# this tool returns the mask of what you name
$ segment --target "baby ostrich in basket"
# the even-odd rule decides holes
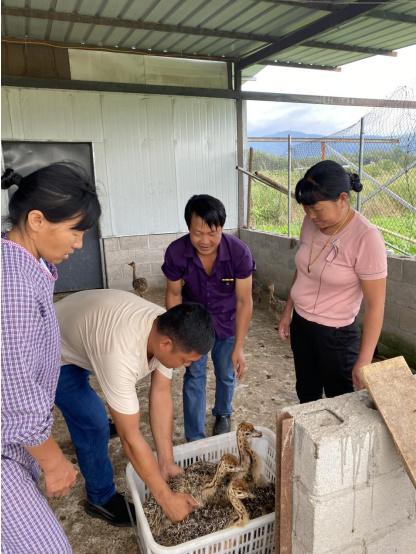
[[[133,277],[132,286],[135,293],[141,297],[143,297],[144,293],[148,291],[148,285],[147,280],[143,277],[138,277],[136,273],[136,263],[133,261],[127,264],[131,267],[132,267],[133,271]]]

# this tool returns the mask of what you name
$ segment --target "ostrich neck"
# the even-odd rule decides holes
[[[223,469],[219,466],[217,469],[215,474],[211,481],[204,487],[207,488],[212,488],[218,486],[220,479],[223,477],[224,473]]]
[[[241,500],[230,495],[229,500],[239,517],[239,520],[244,520],[242,519],[248,518],[248,513],[244,505]]]
[[[249,445],[248,441],[242,437],[240,437],[237,442],[238,449],[239,451],[240,461],[240,465],[244,466],[248,466],[253,460],[254,456],[254,452],[253,451]]]
[[[136,270],[136,266],[135,264],[131,267],[133,267],[133,280],[136,280],[137,279]]]

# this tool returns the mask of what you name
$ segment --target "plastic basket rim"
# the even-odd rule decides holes
[[[131,494],[139,500],[139,511],[141,515],[140,530],[137,529],[138,523],[136,521],[136,529],[138,533],[142,532],[144,546],[154,554],[162,552],[177,552],[181,554],[194,551],[205,546],[209,546],[214,542],[220,542],[235,537],[236,531],[247,532],[252,530],[274,522],[275,518],[275,511],[263,516],[258,517],[249,521],[244,527],[231,527],[172,546],[165,546],[155,541],[146,517],[144,513],[141,501],[138,492],[134,486],[134,476],[136,473],[130,461],[126,468],[126,478]],[[210,437],[189,443],[180,444],[173,447],[173,454],[179,450],[187,450],[203,442],[205,445],[210,442],[218,442],[220,437],[224,438],[235,434],[235,430],[225,434]],[[270,440],[275,448],[276,434],[266,427],[256,425],[255,427],[262,432],[264,437]],[[135,506],[137,512],[136,501]]]

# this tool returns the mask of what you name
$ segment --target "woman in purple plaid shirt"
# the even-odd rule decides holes
[[[97,196],[80,167],[70,163],[54,163],[23,178],[9,168],[2,177],[2,188],[6,189],[13,185],[18,186],[9,203],[9,219],[12,230],[2,234],[2,264],[1,271],[2,311],[1,318],[2,340],[1,348],[2,366],[1,409],[2,413],[1,508],[2,554],[35,553],[71,553],[71,548],[63,530],[56,519],[38,485],[40,471],[44,473],[46,496],[54,497],[67,495],[75,483],[77,470],[65,457],[51,435],[53,419],[52,413],[60,366],[60,335],[53,305],[53,289],[57,274],[54,264],[60,263],[82,245],[83,235],[99,218],[101,211]]]

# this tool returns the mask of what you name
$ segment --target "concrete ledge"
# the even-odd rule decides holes
[[[386,548],[393,543],[396,549],[386,552],[410,552],[408,543],[416,545],[416,497],[415,490],[403,466],[390,435],[378,411],[374,409],[368,394],[364,391],[302,405],[293,406],[283,409],[295,419],[293,502],[293,554],[365,553],[369,552],[378,553],[375,547]],[[396,531],[400,528],[405,531],[402,535]]]

